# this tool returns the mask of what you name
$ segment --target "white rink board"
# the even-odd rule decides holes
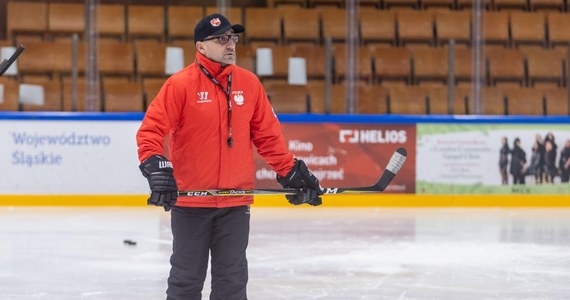
[[[147,182],[140,173],[135,136],[141,121],[71,121],[49,120],[0,120],[0,194],[142,194],[148,190]]]

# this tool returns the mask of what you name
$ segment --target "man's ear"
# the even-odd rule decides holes
[[[197,51],[201,53],[201,54],[205,54],[205,48],[203,42],[199,41],[196,43],[196,47]]]

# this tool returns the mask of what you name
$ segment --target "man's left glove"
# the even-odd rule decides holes
[[[299,190],[298,194],[292,195],[286,195],[286,197],[291,204],[298,205],[307,203],[313,206],[317,206],[322,204],[322,200],[319,196],[323,194],[323,191],[318,180],[305,164],[303,160],[295,159],[295,163],[293,167],[285,177],[277,176],[278,183],[285,188],[295,188]]]
[[[166,157],[159,155],[153,155],[142,162],[139,167],[142,173],[148,180],[151,191],[150,197],[147,201],[148,205],[162,206],[165,211],[169,211],[176,203],[178,192],[177,184],[174,177],[172,164]]]

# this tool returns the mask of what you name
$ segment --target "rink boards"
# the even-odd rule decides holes
[[[510,147],[514,138],[519,138],[529,162],[532,156],[532,144],[538,134],[543,138],[548,133],[556,138],[556,165],[566,141],[570,141],[570,117],[462,116],[433,116],[307,115],[279,115],[289,149],[295,156],[303,159],[320,179],[323,187],[366,186],[375,183],[394,150],[402,146],[408,150],[408,158],[405,165],[384,193],[375,195],[325,196],[324,203],[328,206],[441,207],[452,206],[532,206],[551,207],[570,206],[570,184],[555,176],[553,182],[547,184],[536,182],[534,175],[528,174],[526,185],[512,185],[510,176],[508,185],[502,185],[498,164],[500,140],[507,137]],[[135,135],[143,115],[139,113],[0,113],[0,205],[102,205],[141,206],[146,204],[147,183],[138,170]],[[277,188],[275,174],[256,153],[255,160],[255,178],[257,188]],[[283,196],[257,196],[255,201],[257,206],[289,206]]]

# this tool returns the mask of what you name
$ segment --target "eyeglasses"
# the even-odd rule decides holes
[[[239,37],[240,36],[231,34],[229,35],[223,35],[211,37],[203,40],[204,41],[212,40],[217,39],[220,44],[223,45],[227,44],[230,40],[234,43],[238,43],[239,39]]]

